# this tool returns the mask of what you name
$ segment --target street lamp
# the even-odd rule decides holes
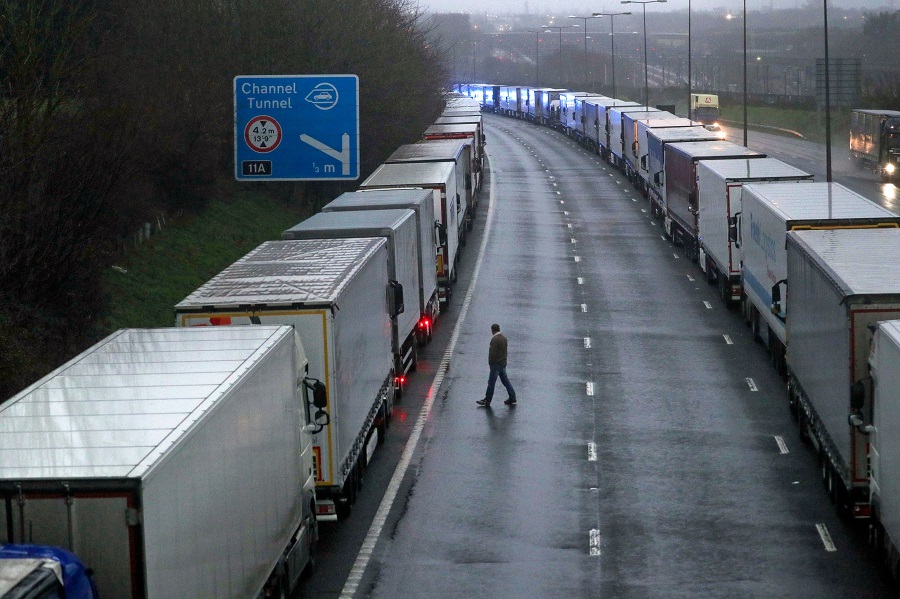
[[[562,29],[571,27],[569,26],[559,26],[545,25],[541,25],[541,28],[546,30],[555,29],[559,30],[559,49],[560,71],[561,74],[562,70],[562,63],[563,65],[562,56],[562,50],[561,52],[562,44]],[[666,1],[664,0],[654,0],[657,1]],[[572,27],[578,27],[576,25]]]
[[[830,88],[828,30],[827,0],[823,0],[824,26],[825,63],[824,67],[825,71],[825,109],[826,131],[826,179],[828,183],[832,183],[832,163],[831,132],[830,109]]]
[[[645,98],[644,106],[649,106],[648,77],[647,52],[647,39],[646,16],[646,5],[652,3],[664,3],[668,0],[622,0],[621,4],[629,4],[634,3],[641,4],[643,9],[643,27],[644,41],[645,85]]]
[[[611,40],[611,59],[612,81],[612,97],[616,99],[615,68],[615,57],[614,34],[614,16],[631,15],[631,12],[620,12],[618,13],[593,13],[593,16],[599,17],[606,16],[610,17],[611,30],[610,34]]]
[[[595,14],[586,17],[580,16],[570,15],[566,18],[580,19],[583,20],[584,34],[584,90],[586,93],[588,87],[587,64],[587,24],[588,19],[597,18],[601,18],[601,15],[595,13]]]

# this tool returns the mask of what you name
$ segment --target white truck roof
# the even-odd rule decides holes
[[[411,221],[415,218],[415,214],[412,210],[405,208],[397,208],[382,210],[363,210],[343,212],[339,214],[324,212],[320,212],[296,224],[282,233],[282,239],[288,240],[295,239],[323,238],[333,236],[337,238],[347,238],[377,236],[387,237],[394,234],[405,221]]]
[[[401,189],[368,189],[355,192],[347,192],[332,200],[327,206],[336,207],[351,206],[357,209],[362,205],[392,208],[405,208],[411,205],[418,205],[429,198],[433,197],[433,191],[429,189],[399,188]]]
[[[702,163],[703,167],[713,172],[723,179],[736,181],[747,180],[760,180],[770,178],[811,177],[810,174],[775,158],[759,158],[755,159],[737,158],[731,159],[704,161]]]
[[[794,243],[803,249],[842,291],[844,296],[861,295],[900,294],[900,228],[875,228],[870,229],[818,230],[803,230],[788,232],[788,243]]]
[[[424,140],[411,144],[404,144],[397,148],[384,163],[407,162],[419,162],[457,160],[459,157],[472,142],[472,140],[464,139],[435,139],[431,140]]]
[[[242,327],[124,329],[114,333],[10,399],[0,407],[0,479],[8,480],[110,478],[141,478],[199,422],[268,349],[285,336],[295,334],[289,326]]]
[[[714,158],[721,156],[765,156],[760,153],[734,143],[723,140],[697,140],[699,141],[675,142],[667,144],[667,148],[676,151],[680,151],[693,159]]]
[[[893,212],[838,183],[816,182],[809,182],[801,185],[793,183],[780,183],[748,184],[743,187],[744,193],[750,192],[759,199],[765,202],[786,221],[801,221],[821,219],[881,219],[898,216]]]
[[[449,162],[418,163],[400,163],[382,164],[362,183],[360,187],[420,186],[426,186],[446,184],[451,177],[456,164]]]
[[[195,310],[220,305],[257,304],[290,306],[296,304],[329,304],[337,300],[346,284],[352,279],[352,274],[362,268],[372,254],[388,244],[385,238],[378,237],[363,238],[299,240],[266,242],[221,272],[176,305],[176,310]]]
[[[675,127],[664,125],[660,125],[653,128],[648,128],[648,134],[664,142],[677,141],[702,140],[716,141],[720,138],[714,133],[710,132],[700,125],[688,127]]]

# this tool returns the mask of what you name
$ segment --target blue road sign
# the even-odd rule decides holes
[[[240,180],[302,181],[307,180],[354,180],[359,178],[359,88],[357,75],[297,75],[293,76],[239,76],[234,78],[235,118],[235,178]]]

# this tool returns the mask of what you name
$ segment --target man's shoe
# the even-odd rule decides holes
[[[485,399],[480,399],[482,400],[477,400],[476,403],[480,406],[485,407],[489,407],[491,402]]]
[[[516,399],[512,398],[505,400],[504,403],[506,405],[516,405],[517,402]]]

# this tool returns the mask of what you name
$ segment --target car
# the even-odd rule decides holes
[[[316,93],[313,97],[313,101],[330,101],[334,98],[330,92],[323,92]]]

